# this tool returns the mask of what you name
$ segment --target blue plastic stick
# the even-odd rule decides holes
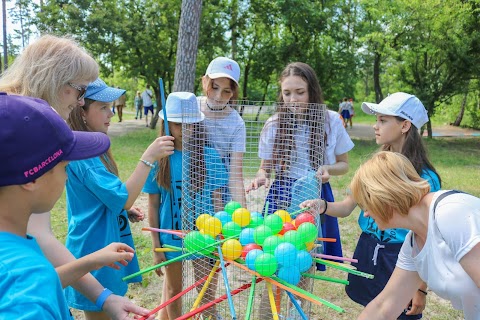
[[[224,280],[227,297],[231,314],[233,320],[237,319],[233,303],[233,301],[229,284],[226,270],[225,269],[225,264],[220,244],[218,247],[218,252],[222,269],[222,273]]]
[[[308,319],[301,307],[298,303],[293,294],[287,291],[285,291],[293,304],[300,315],[304,320],[308,320]]]

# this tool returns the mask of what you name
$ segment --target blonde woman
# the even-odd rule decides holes
[[[50,35],[44,35],[29,45],[0,78],[0,91],[12,94],[16,94],[44,99],[66,120],[71,110],[76,106],[84,106],[84,97],[88,84],[98,77],[98,64],[78,43],[69,38]],[[73,283],[66,280],[68,275],[58,273],[64,287],[73,286],[93,302],[103,303],[103,310],[113,319],[127,319],[130,312],[144,316],[149,311],[135,305],[125,298],[115,295],[104,296],[109,292],[89,273]],[[55,237],[51,229],[50,212],[31,215],[28,225],[28,233],[34,236],[48,260],[56,267],[60,266],[75,260],[72,254]]]

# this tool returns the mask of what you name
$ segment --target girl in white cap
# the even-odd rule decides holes
[[[378,104],[364,102],[361,109],[366,113],[376,115],[377,120],[374,126],[376,143],[382,145],[381,150],[401,153],[412,162],[418,174],[430,184],[431,191],[436,191],[440,189],[441,181],[438,174],[428,158],[426,150],[418,130],[428,121],[427,113],[419,98],[401,91],[390,95]],[[383,290],[394,269],[398,254],[409,230],[396,228],[381,230],[375,221],[362,210],[359,215],[358,222],[362,232],[357,244],[353,258],[358,259],[358,263],[351,263],[360,270],[374,275],[374,279],[368,279],[349,275],[349,283],[346,287],[346,291],[350,298],[356,302],[365,306]],[[328,202],[324,199],[308,200],[301,204],[302,207],[312,207],[330,216],[343,217],[349,216],[357,205],[350,194],[346,199],[340,202]],[[426,303],[426,285],[422,284],[412,298],[411,302],[398,319],[419,319]]]
[[[110,149],[99,157],[85,160],[71,162],[67,168],[68,179],[66,187],[68,222],[68,231],[66,243],[67,248],[78,258],[88,254],[113,242],[123,242],[134,248],[133,240],[128,221],[136,222],[143,219],[143,213],[131,209],[153,167],[153,162],[173,154],[173,137],[165,136],[156,139],[146,150],[141,157],[137,166],[125,183],[118,178],[118,169]],[[68,121],[72,130],[100,132],[106,134],[113,114],[111,110],[112,102],[124,94],[125,90],[109,87],[100,78],[89,85],[85,97],[85,105],[76,107],[72,111],[69,116]],[[76,290],[70,287],[65,289],[65,293],[68,304],[73,308],[84,310],[86,320],[95,319],[105,319],[109,316],[102,311],[103,303],[110,293],[122,296],[126,294],[129,285],[121,279],[139,270],[136,254],[129,265],[119,270],[108,268],[102,268],[92,272],[95,278],[107,288],[104,292],[101,300],[92,303]],[[128,282],[141,282],[141,277],[137,277]]]
[[[142,190],[149,195],[149,223],[151,227],[156,228],[174,230],[182,230],[182,213],[194,217],[204,213],[213,213],[221,204],[216,202],[214,195],[218,188],[226,187],[228,180],[227,172],[217,151],[213,148],[205,145],[205,139],[204,114],[200,111],[196,97],[193,93],[185,92],[173,92],[166,99],[166,110],[169,132],[174,138],[175,151],[171,157],[161,159],[155,163],[156,170],[152,170]],[[170,263],[165,269],[161,302],[163,303],[182,291],[182,261]],[[152,243],[154,248],[160,248],[163,244],[182,247],[182,239],[178,236],[165,233],[152,233]],[[160,319],[175,319],[182,315],[182,305],[179,298],[160,311]],[[203,270],[210,270],[213,265],[208,267],[209,259],[193,259],[194,274],[197,280],[204,276]],[[179,256],[183,252],[154,252],[154,265]],[[209,286],[205,297],[214,296],[217,282],[215,278]],[[164,121],[159,123],[159,136],[162,137],[166,134],[164,114],[161,111],[160,116]],[[211,308],[203,312],[204,316],[212,316],[216,314],[215,308]],[[163,276],[161,268],[155,270],[158,276]],[[182,166],[184,170],[183,174],[188,179],[182,179]]]
[[[240,74],[240,68],[237,62],[231,59],[224,57],[217,57],[210,62],[205,74],[202,78],[202,85],[204,96],[198,98],[201,107],[201,111],[205,114],[205,124],[207,132],[207,139],[217,150],[220,154],[225,164],[229,174],[229,179],[228,188],[222,191],[220,195],[223,199],[224,203],[230,200],[238,201],[245,209],[246,205],[245,189],[243,183],[243,155],[246,150],[246,130],[244,121],[236,110],[230,104],[238,99],[238,93]]]

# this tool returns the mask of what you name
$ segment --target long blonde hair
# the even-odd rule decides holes
[[[61,87],[72,81],[80,81],[91,82],[98,78],[99,68],[95,60],[73,39],[66,37],[59,37],[51,35],[44,35],[26,47],[20,56],[17,57],[13,63],[0,78],[0,91],[9,93],[35,97],[45,100],[57,110],[61,107],[59,104],[59,94]]]
[[[351,192],[354,199],[363,210],[373,212],[376,216],[383,221],[387,222],[393,217],[393,210],[397,211],[400,215],[406,216],[411,208],[419,202],[430,190],[429,182],[421,178],[408,158],[399,153],[388,151],[380,151],[372,156],[372,158],[362,164],[355,174],[350,185]]]

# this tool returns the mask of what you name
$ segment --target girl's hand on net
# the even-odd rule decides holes
[[[147,148],[142,157],[142,159],[146,160],[152,163],[155,161],[173,154],[174,150],[174,141],[173,143],[174,138],[171,136],[162,136],[155,139],[153,143]]]
[[[144,220],[145,216],[141,209],[137,207],[132,207],[131,209],[127,211],[128,217],[130,222],[134,223],[139,222]]]
[[[317,170],[316,175],[317,179],[323,184],[329,182],[330,176],[328,169],[328,166],[322,166]]]
[[[325,202],[322,200],[324,199],[310,199],[312,200],[307,200],[303,202],[298,206],[301,208],[310,208],[308,212],[309,212],[314,215],[318,215],[320,213],[324,211],[325,207]]]
[[[154,265],[156,265],[165,262],[166,260],[165,254],[162,252],[154,252]],[[163,272],[162,272],[161,268],[157,268],[156,270],[155,268],[155,272],[159,277],[163,276]]]

